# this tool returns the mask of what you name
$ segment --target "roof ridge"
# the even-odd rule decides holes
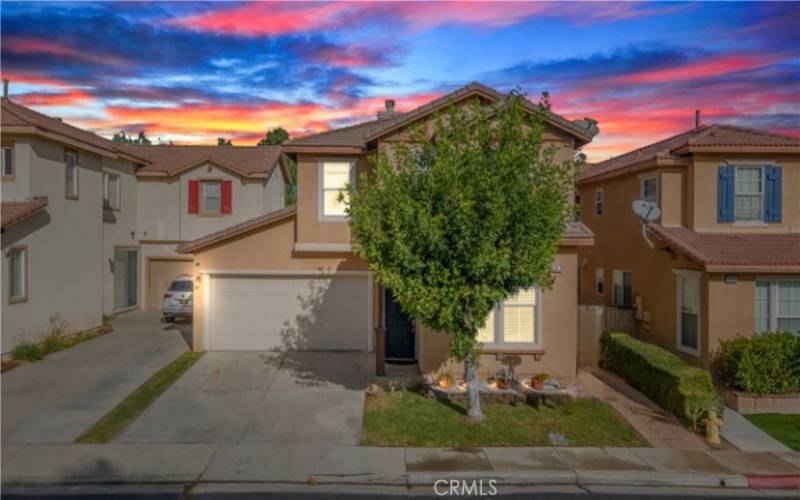
[[[303,140],[311,137],[315,137],[327,135],[334,133],[352,129],[367,125],[372,124],[383,121],[387,121],[392,119],[395,117],[387,117],[385,118],[379,118],[368,120],[354,124],[342,127],[334,128],[328,130],[307,135],[308,136],[299,137],[295,139],[291,139],[286,142],[290,143],[296,140]],[[398,116],[405,114],[406,113],[398,113],[397,112]]]
[[[698,128],[695,128],[681,132],[661,140],[648,144],[641,147],[597,163],[588,164],[588,166],[594,167],[598,167],[611,162],[620,160],[620,159],[632,156],[643,151],[643,150],[653,148],[659,145],[676,139],[683,135],[687,135],[699,130],[700,128],[704,129],[698,133],[703,133],[712,126],[708,125],[702,125]]]
[[[716,128],[723,128],[750,133],[757,135],[773,137],[785,139],[800,140],[800,138],[786,134],[782,134],[754,128],[730,124],[714,123],[712,126]]]

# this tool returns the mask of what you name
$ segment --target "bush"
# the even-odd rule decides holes
[[[789,332],[757,334],[751,337],[737,337],[730,340],[722,341],[715,361],[720,378],[726,386],[749,393],[764,394],[776,394],[800,392],[800,339]]]
[[[42,359],[44,355],[39,345],[38,344],[26,341],[20,341],[14,348],[11,353],[14,360],[21,361],[37,361]]]
[[[42,344],[42,348],[43,354],[48,354],[59,351],[67,347],[67,344],[64,339],[57,335],[51,335],[46,336]]]
[[[714,411],[721,419],[723,406],[720,398],[714,388],[710,374],[706,371],[688,364],[675,355],[660,347],[634,339],[627,334],[607,331],[601,337],[601,352],[600,363],[602,367],[614,372],[666,410],[677,416],[680,420],[698,430],[698,424],[702,424],[707,412]]]

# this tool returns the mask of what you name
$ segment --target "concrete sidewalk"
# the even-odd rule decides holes
[[[730,408],[725,408],[721,433],[722,437],[742,451],[754,451],[785,452],[792,451],[787,447],[756,426],[736,411]]]
[[[431,485],[437,480],[455,478],[496,480],[500,485],[665,486],[729,488],[765,487],[800,488],[800,454],[792,452],[761,452],[674,450],[647,448],[479,448],[472,449],[386,448],[343,446],[282,445],[278,447],[262,443],[228,444],[120,444],[96,445],[29,445],[3,448],[2,487],[90,484],[129,484],[196,485],[226,483],[325,484],[407,487]]]

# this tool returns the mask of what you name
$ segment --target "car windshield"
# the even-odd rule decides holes
[[[192,281],[186,281],[180,280],[182,281],[173,281],[170,286],[169,291],[174,292],[183,292],[192,291]]]

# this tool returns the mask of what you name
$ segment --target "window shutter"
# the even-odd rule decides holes
[[[189,180],[188,207],[188,213],[193,214],[197,214],[199,211],[199,181],[195,180]]]
[[[221,214],[232,214],[232,181],[226,180],[221,182]]]
[[[764,221],[770,223],[779,223],[782,219],[782,167],[778,166],[774,167],[765,167],[765,204]]]
[[[718,222],[725,223],[734,222],[735,175],[735,167],[731,166],[720,166],[718,173],[718,184],[717,188],[718,202]]]

